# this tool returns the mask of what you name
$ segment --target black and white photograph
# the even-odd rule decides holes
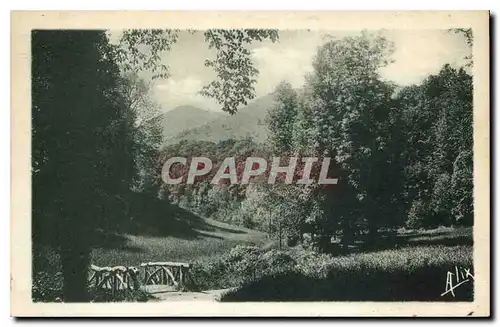
[[[189,24],[159,23],[157,18],[137,13],[144,27],[126,25],[135,12],[117,13],[123,23],[106,25],[93,14],[13,13],[24,41],[19,45],[18,96],[23,105],[13,105],[13,155],[12,270],[24,270],[12,288],[29,297],[12,294],[15,313],[41,315],[48,304],[52,315],[61,315],[84,303],[104,309],[108,303],[124,305],[124,313],[150,305],[156,314],[169,316],[176,303],[202,310],[223,305],[246,306],[269,304],[307,308],[321,303],[324,315],[340,314],[334,305],[409,306],[403,315],[489,315],[489,98],[488,11],[421,13],[400,12],[392,21],[374,13],[373,18],[386,23],[370,24],[368,12],[340,16],[329,29],[327,15],[312,24],[303,13],[301,25],[284,12],[281,21],[270,13],[266,24],[239,22],[229,14],[198,24],[184,14]],[[85,26],[78,18],[94,16],[96,26]],[[277,314],[268,307],[267,316]]]

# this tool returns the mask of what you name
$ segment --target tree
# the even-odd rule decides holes
[[[255,97],[255,85],[258,71],[253,65],[251,58],[251,52],[247,45],[255,41],[270,40],[276,43],[279,35],[277,30],[265,29],[209,29],[203,32],[208,48],[216,50],[216,59],[205,59],[205,66],[212,68],[216,75],[216,79],[201,89],[199,94],[215,99],[221,106],[221,110],[232,114],[236,113],[239,107],[246,105]],[[178,38],[178,30],[145,29],[141,30],[124,30],[116,49],[116,56],[126,70],[136,72],[144,70],[154,72],[153,78],[167,78],[169,75],[167,66],[161,64],[161,53],[170,50]],[[194,34],[199,31],[190,31]]]
[[[346,241],[366,224],[374,236],[380,226],[392,227],[403,223],[403,212],[401,194],[404,183],[402,151],[404,144],[401,132],[402,120],[397,101],[393,97],[395,86],[380,79],[379,69],[388,64],[393,45],[381,36],[365,33],[359,36],[330,40],[320,47],[313,61],[313,73],[307,77],[305,86],[298,94],[289,85],[281,84],[277,90],[277,104],[269,116],[270,139],[276,151],[293,155],[328,157],[333,159],[328,176],[340,178],[338,185],[311,185],[307,187],[299,187],[290,199],[302,198],[307,207],[319,207],[316,214],[305,220],[314,225],[313,229],[323,247],[328,246],[331,236],[340,230]]]
[[[407,204],[406,211],[414,207],[413,202],[417,201],[418,206],[428,208],[428,211],[422,210],[419,219],[423,220],[419,224],[424,227],[453,224],[457,223],[457,218],[452,217],[449,213],[455,214],[459,217],[469,217],[472,213],[472,208],[467,204],[457,211],[453,209],[460,203],[472,203],[472,156],[467,154],[472,151],[472,115],[473,111],[472,98],[472,79],[463,68],[457,69],[453,68],[449,65],[445,65],[437,75],[431,75],[419,86],[413,86],[403,89],[398,95],[403,114],[406,145],[405,150],[406,176],[405,195]],[[452,188],[457,177],[464,178],[464,183],[460,183],[460,190]],[[461,169],[457,167],[457,162],[462,162]],[[455,198],[454,194],[460,194],[459,198]],[[470,168],[465,168],[468,162]]]
[[[462,35],[464,38],[466,43],[472,51],[473,43],[473,33],[471,28],[454,28],[449,30],[449,31],[453,33]],[[472,53],[463,58],[467,61],[466,62],[465,67],[469,68],[473,66],[473,58]]]
[[[217,52],[216,59],[212,60],[207,59],[204,66],[212,67],[218,78],[203,88],[200,94],[216,99],[222,106],[222,111],[235,114],[241,105],[247,105],[249,100],[254,99],[255,95],[254,85],[259,71],[253,67],[251,56],[251,51],[245,46],[254,41],[260,41],[268,39],[275,43],[278,39],[278,30],[250,29],[238,29],[234,30],[220,29],[211,29],[204,32],[205,40],[209,44],[209,48],[214,48]]]
[[[322,191],[325,196],[325,206],[324,211],[329,217],[328,222],[330,233],[339,228],[346,230],[352,227],[351,223],[361,217],[367,222],[372,232],[376,232],[378,227],[388,222],[386,213],[392,210],[391,205],[395,202],[394,197],[397,192],[389,182],[398,179],[399,166],[397,148],[394,144],[393,135],[398,122],[397,111],[393,98],[394,86],[380,79],[378,71],[389,62],[393,47],[387,40],[380,36],[364,33],[360,36],[329,41],[320,48],[313,62],[314,72],[308,79],[301,110],[306,121],[299,123],[302,127],[308,129],[307,146],[320,155],[334,157],[338,171],[332,172],[339,177],[339,184]]]
[[[277,86],[275,92],[276,94],[275,99],[276,105],[268,111],[268,115],[266,118],[266,122],[270,131],[269,136],[270,145],[272,149],[283,153],[292,151],[293,141],[293,130],[297,113],[298,106],[297,99],[297,94],[290,83],[284,81]]]
[[[134,145],[132,156],[136,165],[137,175],[134,181],[134,188],[153,195],[157,190],[159,185],[154,175],[156,157],[163,140],[161,118],[161,106],[154,101],[152,93],[152,83],[140,78],[136,72],[127,72],[123,74],[120,92],[124,98],[125,102],[125,108],[134,120],[132,134]]]
[[[453,206],[451,212],[454,217],[454,223],[461,225],[472,226],[473,224],[473,210],[474,212],[473,203],[473,163],[472,150],[460,152],[454,163],[453,172],[451,179],[451,195]]]
[[[300,196],[300,189],[291,185],[280,185],[278,184],[270,185],[264,182],[251,184],[247,187],[244,200],[241,205],[241,215],[244,217],[251,217],[255,223],[260,225],[269,234],[278,238],[278,243],[280,250],[284,244],[285,238],[290,245],[298,242],[302,235],[303,227],[308,210],[307,204]]]
[[[54,245],[59,251],[63,269],[65,301],[87,301],[86,284],[92,233],[101,222],[101,208],[115,205],[118,201],[113,194],[120,194],[126,189],[133,174],[133,159],[127,156],[132,144],[129,134],[133,121],[122,109],[124,102],[118,91],[119,67],[112,61],[104,32],[100,31],[32,31],[32,73],[33,215],[33,253],[38,253],[40,244],[47,243]]]

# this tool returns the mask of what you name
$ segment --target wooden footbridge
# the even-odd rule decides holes
[[[191,277],[189,273],[190,268],[190,264],[186,263],[170,262],[149,262],[140,264],[140,269],[136,267],[126,267],[122,266],[108,267],[99,267],[91,264],[90,271],[89,285],[96,289],[106,289],[111,290],[112,294],[119,290],[137,290],[149,285],[161,285],[170,286],[179,291],[185,290],[187,281],[191,281]]]

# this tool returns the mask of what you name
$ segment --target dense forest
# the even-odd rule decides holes
[[[224,158],[235,155],[238,164],[251,155],[269,159],[277,154],[283,158],[295,156],[328,156],[335,159],[333,174],[339,177],[339,185],[315,185],[311,186],[257,183],[246,185],[211,185],[209,176],[193,184],[163,185],[160,192],[161,196],[199,215],[262,230],[287,239],[291,245],[303,240],[303,233],[313,234],[313,244],[340,234],[345,242],[353,241],[353,235],[366,234],[376,240],[378,229],[415,228],[430,228],[440,226],[471,226],[473,222],[472,191],[472,95],[473,91],[472,78],[464,68],[454,68],[446,64],[437,75],[428,76],[422,83],[401,88],[381,79],[377,71],[390,60],[390,46],[385,39],[365,36],[328,42],[319,49],[314,61],[314,70],[302,89],[294,89],[285,81],[277,87],[274,94],[275,104],[269,108],[267,123],[269,132],[267,143],[258,143],[250,139],[224,140],[217,143],[204,141],[185,141],[163,148],[159,162],[160,166],[168,157],[181,156],[187,157],[202,156],[210,157],[216,170]]]

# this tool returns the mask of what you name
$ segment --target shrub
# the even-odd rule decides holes
[[[385,301],[473,301],[473,282],[464,284],[455,297],[441,295],[445,285],[448,271],[454,271],[455,266],[468,268],[472,267],[472,248],[465,246],[446,247],[442,246],[425,246],[421,247],[409,247],[397,250],[391,250],[335,257],[304,250],[295,250],[291,252],[296,264],[293,269],[267,274],[223,295],[221,301]]]
[[[33,276],[32,289],[32,302],[62,302],[63,296],[62,292],[62,288],[63,282],[62,273],[51,274],[45,271],[36,272]]]
[[[228,272],[227,268],[222,261],[221,258],[214,258],[196,262],[195,261],[190,271],[192,282],[185,286],[192,291],[198,291],[212,289],[218,289],[232,286],[237,283],[229,278],[233,277]]]
[[[44,271],[38,272],[33,276],[32,297],[33,302],[64,302],[63,291],[62,293],[63,283],[62,273],[50,274]],[[146,302],[154,297],[148,293],[141,290],[119,290],[113,294],[111,290],[101,289],[97,290],[89,287],[88,291],[90,295],[91,302],[121,302],[125,301],[136,302]]]
[[[254,246],[246,246],[238,245],[220,257],[215,257],[208,260],[201,261],[194,263],[191,272],[193,280],[193,290],[219,289],[224,288],[237,287],[255,280],[262,277],[262,276],[290,270],[294,268],[296,264],[295,260],[286,252],[272,249],[266,251]]]
[[[333,264],[333,257],[329,255],[315,252],[311,250],[300,249],[294,252],[294,257],[296,261],[296,269],[301,273],[306,276],[316,278],[325,278],[330,270]]]
[[[296,260],[288,253],[275,249],[270,249],[263,254],[261,258],[262,264],[263,272],[268,273],[274,274],[274,273],[292,270],[296,265]]]
[[[425,227],[427,218],[429,211],[428,204],[424,201],[419,199],[414,201],[413,201],[412,205],[408,213],[408,217],[406,222],[406,226],[411,229],[416,229],[420,228]]]
[[[286,272],[281,274],[264,276],[260,279],[223,294],[220,300],[224,302],[235,301],[473,301],[473,283],[461,285],[465,287],[456,290],[455,297],[448,296],[442,297],[441,293],[445,284],[445,271],[448,267],[427,266],[418,268],[413,271],[398,270],[390,274],[385,271],[375,268],[369,268],[340,273],[334,271],[325,278],[315,278],[306,276],[298,272]]]

